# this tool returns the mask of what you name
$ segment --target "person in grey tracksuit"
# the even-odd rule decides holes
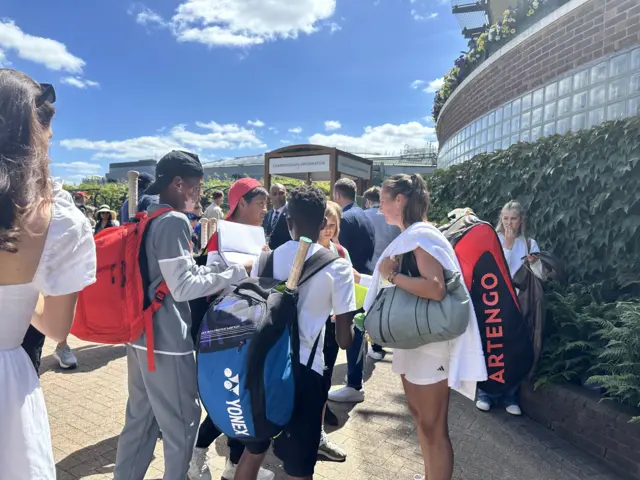
[[[160,203],[149,207],[149,214],[160,208],[170,207],[174,210],[157,217],[149,224],[145,241],[145,252],[148,265],[150,283],[148,293],[152,299],[158,286],[164,279],[170,292],[153,318],[156,370],[150,373],[148,367],[145,335],[126,347],[127,354],[129,399],[127,403],[125,425],[119,438],[114,475],[115,480],[142,480],[152,460],[159,432],[162,431],[165,465],[164,480],[186,480],[201,415],[193,341],[190,333],[191,317],[188,301],[215,294],[248,276],[245,268],[237,265],[221,272],[214,267],[198,267],[192,257],[190,224],[185,214],[199,198],[203,172],[198,156],[184,152],[173,151],[163,157],[157,165],[157,181],[147,189],[147,193],[160,195]]]

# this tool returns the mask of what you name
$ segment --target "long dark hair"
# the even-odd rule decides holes
[[[429,194],[426,183],[422,177],[418,174],[409,175],[407,174],[395,174],[383,182],[382,190],[387,190],[394,199],[400,194],[404,195],[407,200],[406,204],[403,210],[403,223],[408,226],[414,223],[426,221],[430,202]]]
[[[52,191],[49,168],[47,131],[55,112],[54,107],[47,101],[37,106],[36,101],[42,94],[42,87],[22,72],[8,69],[0,69],[0,251],[17,253],[21,233],[25,228],[25,220],[47,201],[51,201]]]

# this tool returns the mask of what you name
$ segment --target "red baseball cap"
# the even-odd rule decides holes
[[[230,208],[225,218],[226,221],[232,216],[241,198],[255,188],[262,187],[262,185],[259,181],[252,178],[247,177],[238,180],[231,185],[227,195]]]
[[[86,198],[87,196],[88,195],[84,192],[80,191],[75,193],[75,197],[79,197]]]

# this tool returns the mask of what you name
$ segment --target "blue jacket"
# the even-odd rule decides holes
[[[143,194],[139,196],[138,208],[138,212],[147,211],[150,206],[159,202],[158,197],[150,195]],[[124,223],[129,221],[128,214],[128,198],[123,204],[120,210],[120,222]]]
[[[361,208],[354,203],[343,208],[343,216],[340,225],[339,242],[349,252],[353,266],[360,273],[370,274],[372,272],[367,268],[367,264],[372,257],[374,252],[374,229],[370,219]]]

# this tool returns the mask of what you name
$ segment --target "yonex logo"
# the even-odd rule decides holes
[[[227,379],[224,382],[224,386],[226,390],[234,393],[238,397],[235,400],[226,402],[227,408],[227,412],[231,426],[237,436],[250,436],[243,414],[243,411],[239,396],[239,375],[234,375],[231,369],[226,368],[223,373]]]
[[[230,368],[226,368],[224,373],[227,378],[224,383],[224,385],[227,390],[232,392],[239,396],[239,375],[234,375]]]

